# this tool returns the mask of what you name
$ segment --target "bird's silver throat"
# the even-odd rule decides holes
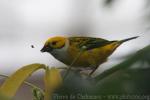
[[[54,49],[51,53],[55,58],[63,62],[66,60],[67,60],[68,56],[67,49],[68,51],[69,44],[69,40],[66,40],[64,47],[63,47],[60,49]]]

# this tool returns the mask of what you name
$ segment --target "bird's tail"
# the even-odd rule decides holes
[[[127,41],[138,38],[140,36],[137,36],[133,37],[125,39],[119,41],[121,44]]]

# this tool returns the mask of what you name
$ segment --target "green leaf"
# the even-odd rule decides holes
[[[37,88],[33,88],[32,93],[34,97],[33,100],[44,100],[44,96],[43,92],[39,89]]]
[[[27,78],[34,72],[40,69],[45,69],[45,65],[41,64],[33,64],[25,66],[18,70],[13,74],[4,82],[0,88],[0,93],[5,96],[11,98],[15,95],[18,89],[25,80]]]

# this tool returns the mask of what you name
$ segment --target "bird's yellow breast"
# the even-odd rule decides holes
[[[102,47],[91,49],[93,50],[82,51],[82,52],[79,58],[74,64],[74,66],[79,67],[95,67],[101,64],[106,61],[108,56],[110,56],[113,52],[119,45],[119,43],[118,42],[114,42],[110,44]],[[71,62],[76,58],[80,51],[75,45],[73,45],[68,48],[68,53],[70,57],[67,58],[69,58],[68,61]]]

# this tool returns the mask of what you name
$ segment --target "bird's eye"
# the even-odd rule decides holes
[[[55,41],[50,44],[55,45],[58,43]]]

